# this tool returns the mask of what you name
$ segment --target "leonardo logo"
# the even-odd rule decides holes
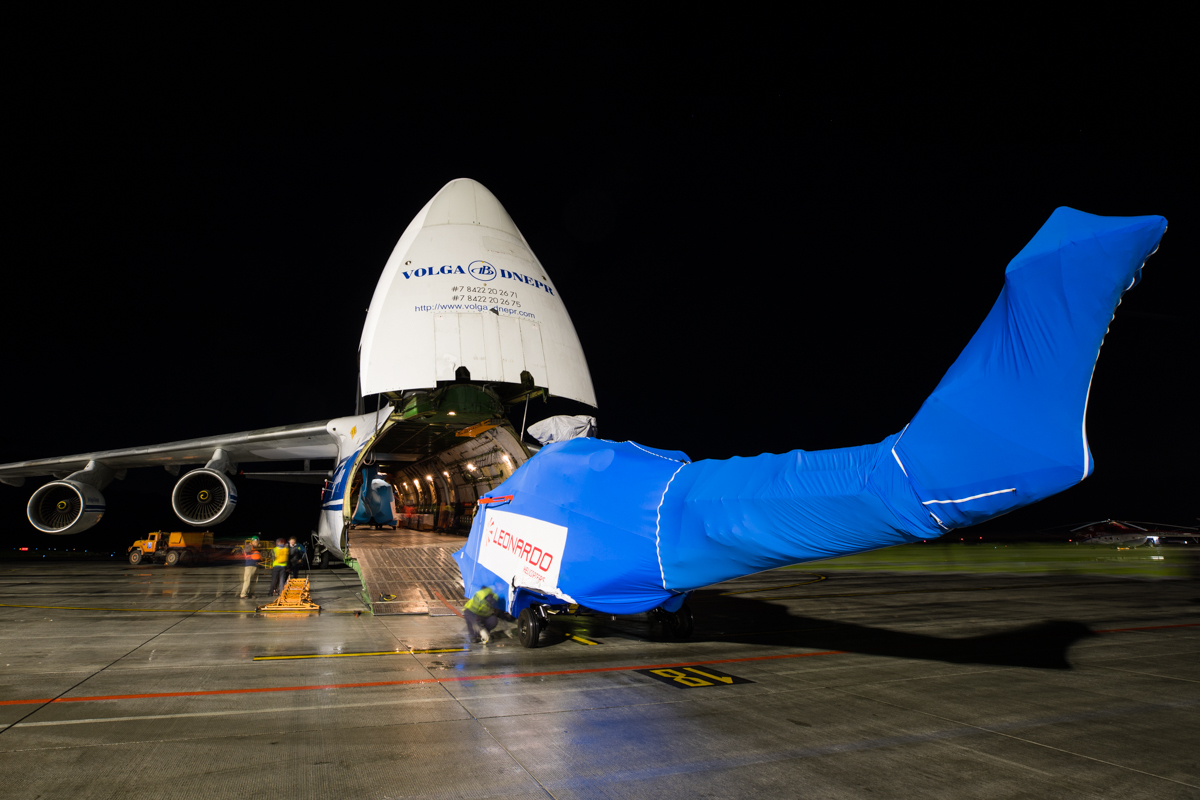
[[[482,260],[478,260],[471,263],[468,267],[469,274],[474,278],[481,281],[491,281],[497,276],[497,269],[490,263]]]
[[[487,511],[478,558],[478,563],[507,581],[515,581],[516,585],[538,588],[543,591],[556,588],[566,541],[567,528],[535,518],[496,509]]]

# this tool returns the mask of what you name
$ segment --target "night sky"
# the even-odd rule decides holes
[[[1061,495],[983,526],[982,532],[1026,531],[1110,517],[1197,525],[1195,416],[1197,240],[1195,97],[1184,54],[1125,25],[1094,35],[1045,35],[989,46],[967,36],[919,43],[886,31],[760,22],[632,30],[624,23],[580,29],[519,22],[413,26],[371,21],[222,26],[145,22],[138,32],[31,20],[15,39],[8,95],[2,334],[5,370],[0,463],[322,419],[354,412],[356,345],[382,265],[408,222],[447,180],[474,177],[499,197],[556,283],[581,339],[597,392],[600,435],[685,451],[694,459],[870,444],[904,427],[981,322],[1002,286],[1004,267],[1058,205],[1109,215],[1161,214],[1171,222],[1161,248],[1119,310],[1102,351],[1089,400],[1088,435],[1097,466],[1093,478]],[[106,546],[180,524],[170,510],[170,475],[150,468],[108,487],[106,520],[78,537],[38,536],[23,518],[31,489],[0,486],[1,545]],[[316,528],[317,488],[243,482],[238,511],[218,532],[284,534]],[[534,416],[574,409],[535,403]]]

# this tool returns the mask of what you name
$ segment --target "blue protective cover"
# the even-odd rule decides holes
[[[380,487],[376,489],[373,485],[378,477],[377,469],[373,466],[362,467],[363,480],[355,513],[352,519],[352,523],[362,525],[368,524],[391,525],[396,525],[397,521],[393,512],[393,494],[390,485],[386,488]]]
[[[785,565],[839,556],[939,536],[950,529],[975,524],[1050,496],[1084,479],[1093,469],[1084,422],[1091,377],[1105,332],[1123,293],[1139,282],[1144,260],[1155,250],[1167,224],[1161,216],[1102,217],[1060,207],[1006,268],[1004,288],[982,326],[907,427],[879,443],[858,447],[690,463],[684,453],[607,440],[577,439],[546,446],[486,497],[512,496],[508,503],[480,506],[467,545],[457,554],[468,596],[490,584],[515,612],[530,602],[577,603],[606,613],[634,613],[677,603],[681,593],[727,579]],[[498,575],[478,563],[485,522],[491,507],[567,528],[556,587],[551,592],[520,589],[520,575]]]

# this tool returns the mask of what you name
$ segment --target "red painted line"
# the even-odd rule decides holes
[[[682,667],[724,663],[747,662],[841,654],[845,651],[824,651],[809,653],[789,654],[642,665],[534,672],[452,677],[357,683],[238,689],[97,696],[87,696],[0,701],[0,705],[40,704],[53,703],[205,696],[276,692],[283,692],[412,685],[423,684],[539,677]]]
[[[1199,627],[1200,623],[1191,623],[1187,624],[1163,625],[1157,626],[1137,627],[1118,629],[1096,630],[1095,633],[1107,633],[1120,632],[1141,631],[1191,627]]]
[[[434,596],[446,606],[450,610],[455,614],[461,618],[464,618],[462,613],[460,612],[444,599],[436,590],[432,590]]]

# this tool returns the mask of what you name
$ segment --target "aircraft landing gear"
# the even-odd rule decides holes
[[[545,626],[546,621],[541,611],[533,607],[527,607],[520,612],[517,623],[519,641],[525,648],[534,648],[539,646],[540,635]]]
[[[675,640],[685,640],[690,638],[694,631],[694,622],[689,606],[685,603],[677,610],[672,612],[657,608],[653,613],[656,620],[661,626],[663,638]]]

